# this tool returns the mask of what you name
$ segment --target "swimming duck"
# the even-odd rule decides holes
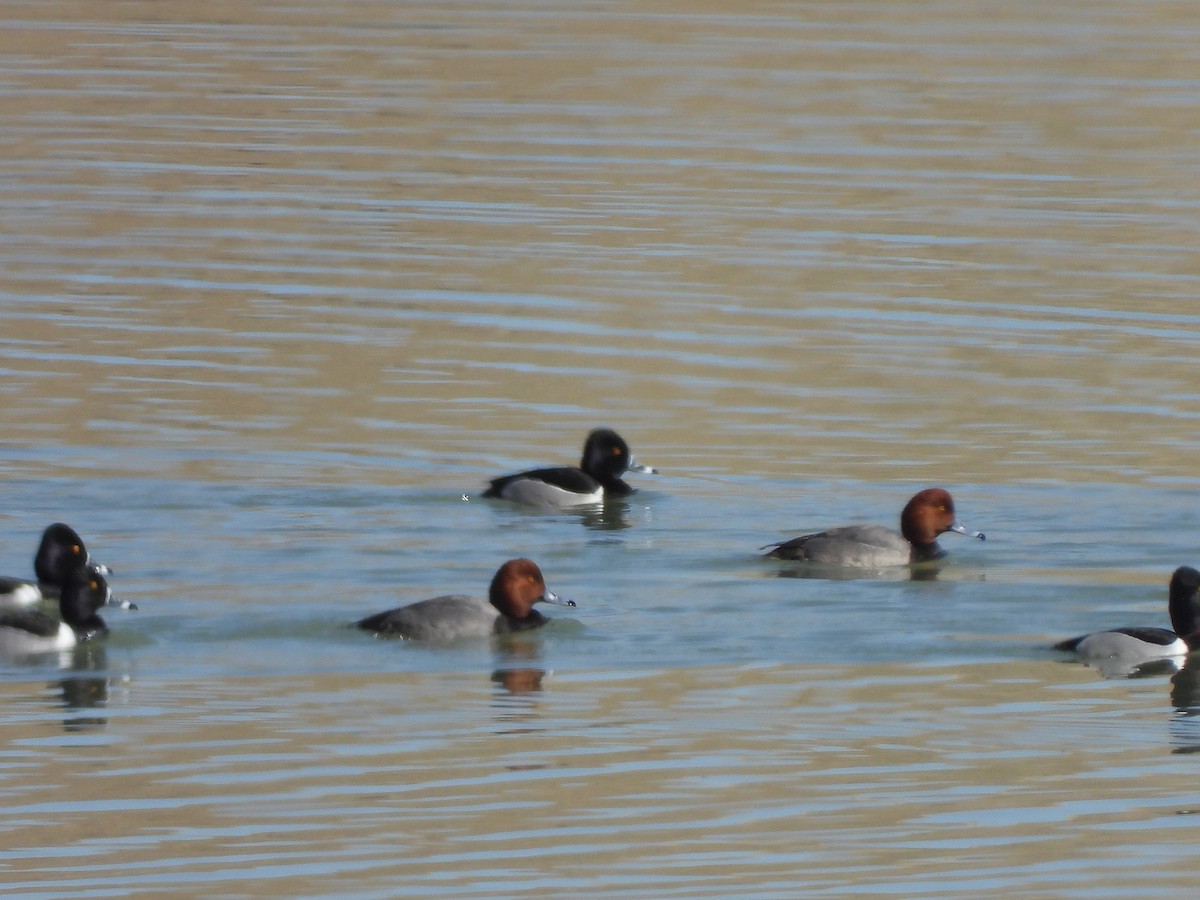
[[[82,642],[106,635],[109,629],[97,613],[105,604],[133,610],[137,608],[134,604],[116,599],[112,594],[105,576],[93,566],[80,566],[65,575],[60,589],[59,604],[61,621],[39,610],[25,609],[0,609],[0,653],[9,655],[42,653],[68,649]]]
[[[954,532],[984,541],[985,534],[968,530],[956,520],[953,500],[949,492],[941,488],[927,488],[914,495],[905,506],[900,516],[900,532],[881,525],[850,525],[801,536],[767,546],[766,557],[784,560],[805,561],[820,565],[867,569],[906,565],[940,558],[945,554],[937,542],[937,536],[947,532]]]
[[[1132,674],[1146,663],[1171,658],[1181,661],[1193,649],[1200,649],[1200,572],[1191,567],[1183,566],[1176,569],[1169,582],[1168,608],[1172,629],[1134,626],[1087,634],[1057,643],[1053,649],[1075,653],[1083,661],[1096,666],[1104,674]]]
[[[506,561],[493,576],[486,599],[467,595],[443,595],[370,616],[356,623],[358,628],[382,635],[396,635],[411,639],[436,642],[448,642],[464,638],[477,638],[538,628],[548,621],[541,613],[533,609],[535,603],[544,602],[573,607],[574,601],[562,599],[547,589],[540,568],[530,559],[520,558]]]
[[[67,576],[81,567],[92,567],[98,575],[107,575],[112,573],[108,567],[92,561],[83,541],[74,529],[64,523],[53,523],[44,530],[34,560],[35,580],[16,577],[0,577],[0,607],[16,607],[33,605],[44,599],[56,599],[59,595],[61,586]]]
[[[609,497],[625,496],[635,490],[620,477],[627,472],[656,474],[657,470],[638,463],[632,456],[626,443],[614,430],[598,427],[586,437],[580,467],[550,467],[531,470],[492,479],[483,496],[508,500],[527,505],[541,507],[565,507],[598,503]]]

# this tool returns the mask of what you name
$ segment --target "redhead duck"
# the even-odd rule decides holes
[[[1172,630],[1148,627],[1126,627],[1084,635],[1054,644],[1054,649],[1076,653],[1081,660],[1093,665],[1105,675],[1126,675],[1136,673],[1144,664],[1173,658],[1180,661],[1193,649],[1200,648],[1200,572],[1190,566],[1176,568],[1170,580],[1168,607]]]
[[[598,503],[609,497],[625,496],[635,490],[620,478],[626,472],[657,474],[657,470],[637,463],[631,455],[627,444],[615,431],[605,428],[592,430],[585,441],[580,467],[552,467],[536,469],[492,479],[483,496],[502,499],[537,507],[565,507]]]
[[[944,532],[954,532],[984,540],[985,534],[968,530],[956,520],[953,501],[950,494],[942,488],[927,488],[914,495],[901,512],[899,532],[881,525],[851,525],[794,538],[767,546],[767,557],[784,560],[805,561],[820,565],[868,569],[901,566],[940,558],[944,553],[937,543],[937,537]]]
[[[358,628],[382,635],[396,635],[411,639],[439,642],[448,642],[464,638],[476,638],[537,628],[549,621],[533,607],[536,602],[547,602],[574,608],[574,601],[563,599],[547,589],[540,568],[531,559],[521,558],[505,562],[493,576],[487,599],[465,595],[444,595],[367,617],[356,623]]]
[[[114,598],[104,575],[94,566],[80,566],[63,577],[59,599],[61,621],[39,610],[17,609],[0,610],[0,654],[36,654],[68,649],[82,642],[106,635],[109,629],[97,613],[105,604],[136,610],[134,604]]]
[[[53,523],[44,530],[34,561],[35,580],[16,577],[0,577],[0,607],[16,607],[33,605],[44,599],[56,599],[59,595],[60,589],[66,578],[81,567],[90,567],[99,575],[109,575],[112,571],[106,566],[92,562],[82,539],[70,526],[62,523]]]

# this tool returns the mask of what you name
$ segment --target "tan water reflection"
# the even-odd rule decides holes
[[[1046,892],[1104,871],[1107,886],[1184,886],[1188,876],[1155,871],[1148,863],[1190,841],[1177,818],[1200,802],[1194,791],[1180,791],[1180,773],[1170,759],[1165,682],[1096,683],[1086,670],[1049,663],[1038,666],[978,666],[955,670],[880,668],[873,671],[763,667],[553,679],[523,712],[490,702],[488,686],[468,677],[392,677],[392,704],[377,705],[377,676],[229,682],[149,689],[154,715],[133,715],[114,704],[111,743],[60,740],[47,717],[31,715],[9,725],[9,768],[4,819],[20,825],[2,855],[12,888],[126,885],[142,891],[186,883],[264,893],[336,892],[349,876],[356,891],[511,893],[589,890],[650,895],[667,889],[714,897],[740,885],[762,893],[827,889],[925,892],[934,882]],[[5,707],[32,707],[19,686],[9,685]]]
[[[21,387],[0,415],[48,442],[126,447],[206,445],[213,455],[284,448],[427,454],[485,467],[520,444],[569,448],[597,421],[633,428],[664,467],[790,475],[797,461],[829,478],[911,477],[921,481],[1194,477],[1184,453],[1196,416],[1196,183],[1192,177],[1193,35],[1179,4],[974,6],[910,3],[724,6],[605,4],[585,11],[549,3],[510,8],[380,2],[175,5],[146,21],[147,6],[81,2],[10,5],[2,37],[9,88],[0,97],[6,133],[3,364]],[[126,471],[129,456],[92,463]]]

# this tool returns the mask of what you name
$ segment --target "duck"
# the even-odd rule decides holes
[[[57,599],[64,579],[81,567],[89,567],[97,574],[105,576],[113,573],[108,566],[92,561],[84,542],[71,526],[60,522],[49,525],[43,532],[34,560],[35,580],[18,577],[0,577],[0,607],[22,607],[35,605],[45,599],[50,600]]]
[[[957,521],[953,499],[947,490],[937,487],[920,490],[908,501],[901,514],[899,531],[880,525],[852,525],[834,528],[823,532],[808,534],[765,546],[767,558],[807,562],[825,566],[864,569],[874,569],[908,565],[939,559],[946,554],[936,541],[940,534],[952,532],[981,540],[987,539],[984,533],[969,530]]]
[[[510,559],[499,567],[492,579],[487,599],[466,595],[443,595],[366,617],[355,623],[357,628],[383,636],[397,636],[413,640],[445,643],[467,638],[479,638],[540,628],[549,620],[533,607],[535,603],[544,602],[570,607],[576,607],[575,601],[561,598],[547,589],[541,570],[530,558]]]
[[[591,431],[585,439],[580,467],[546,467],[503,476],[491,480],[483,496],[511,501],[524,505],[546,508],[558,508],[599,503],[608,498],[627,496],[635,490],[620,477],[625,473],[658,474],[656,469],[639,463],[634,459],[625,440],[614,429],[598,428]]]
[[[1080,660],[1093,665],[1106,675],[1134,674],[1145,664],[1173,658],[1180,660],[1194,649],[1200,649],[1200,570],[1182,565],[1173,572],[1168,586],[1168,608],[1172,629],[1134,626],[1086,634],[1054,644],[1054,650],[1075,653]]]
[[[81,565],[68,572],[63,578],[58,599],[61,621],[42,611],[30,609],[0,609],[0,653],[7,655],[44,653],[69,649],[81,643],[107,635],[108,627],[97,613],[106,604],[136,611],[135,604],[115,598],[105,577],[96,567]]]

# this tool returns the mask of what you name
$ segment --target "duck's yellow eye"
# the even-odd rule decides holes
[[[89,587],[93,590],[98,589],[98,582],[94,580],[93,579],[90,583]]]
[[[76,555],[81,554],[81,547],[77,544],[72,545],[72,553]]]

